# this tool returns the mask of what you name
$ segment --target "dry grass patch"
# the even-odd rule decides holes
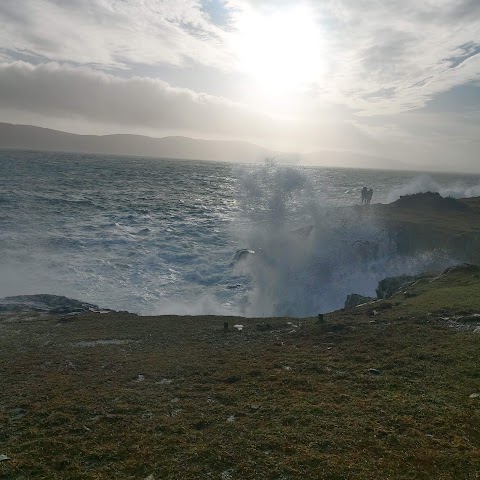
[[[469,398],[471,393],[480,392],[479,335],[450,327],[431,307],[457,312],[480,312],[479,279],[461,272],[432,281],[418,282],[413,298],[398,297],[388,301],[393,305],[371,318],[368,306],[329,314],[326,328],[316,324],[314,319],[295,319],[296,329],[287,323],[290,319],[267,319],[273,328],[263,332],[255,327],[266,319],[239,319],[215,317],[139,317],[123,314],[85,314],[67,323],[54,316],[40,317],[35,321],[9,320],[3,316],[0,341],[0,446],[11,460],[0,462],[1,478],[98,479],[123,478],[142,479],[152,475],[157,479],[239,478],[283,479],[476,479],[480,470],[480,399]],[[244,324],[243,332],[223,331],[223,322]]]

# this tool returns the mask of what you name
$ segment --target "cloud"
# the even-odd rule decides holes
[[[414,0],[387,0],[380,2],[368,0],[328,0],[317,2],[303,1],[309,7],[325,39],[324,56],[327,60],[328,68],[325,74],[316,80],[321,99],[347,106],[358,115],[388,115],[420,108],[439,93],[480,79],[480,2],[473,0],[432,0],[421,2]],[[237,17],[250,14],[251,10],[264,11],[280,7],[272,0],[230,0],[230,4],[237,10]]]
[[[67,3],[62,0],[1,0],[0,5],[0,19],[3,27],[0,33],[0,47],[11,52],[29,52],[53,60],[102,66],[127,67],[131,63],[154,65],[163,63],[178,66],[196,62],[207,65],[221,67],[228,63],[228,55],[222,47],[222,30],[211,23],[201,7],[201,2],[194,0],[165,0],[161,2],[154,0],[71,0]]]
[[[245,130],[245,126],[258,114],[224,98],[198,93],[185,88],[176,88],[158,79],[136,77],[125,79],[84,67],[75,67],[53,63],[41,64],[36,66],[19,61],[0,65],[0,103],[5,108],[15,109],[52,116],[66,117],[75,116],[100,122],[158,128],[183,129],[202,129],[204,133],[228,133]]]
[[[476,0],[430,0],[422,2],[415,0],[373,2],[369,0],[327,0],[319,2],[304,0],[303,4],[310,9],[324,40],[322,58],[325,65],[319,77],[312,80],[311,92],[317,92],[316,100],[345,106],[357,115],[389,115],[422,107],[438,94],[460,85],[480,81],[480,3]],[[265,15],[299,3],[291,0],[219,0],[216,6],[205,0],[70,0],[67,5],[63,0],[1,0],[0,5],[0,45],[4,56],[17,60],[27,53],[48,60],[107,68],[131,69],[135,73],[136,65],[167,65],[177,68],[190,68],[197,64],[211,68],[212,91],[215,83],[215,70],[240,74],[242,67],[231,46],[238,33],[236,29],[243,18],[257,11]],[[213,20],[215,8],[227,19],[223,25]]]
[[[312,114],[307,118],[274,116],[252,107],[217,96],[210,95],[185,88],[174,87],[158,79],[141,77],[121,78],[86,67],[75,67],[52,62],[45,64],[34,65],[21,61],[0,64],[0,103],[2,111],[28,122],[28,118],[44,118],[43,125],[59,129],[59,122],[51,120],[62,119],[64,125],[90,125],[90,129],[82,129],[86,133],[95,133],[97,125],[109,125],[108,132],[125,131],[147,132],[159,136],[166,134],[187,135],[212,138],[243,139],[257,142],[268,148],[297,151],[320,145],[324,148],[338,148],[364,150],[371,148],[371,139],[350,123],[341,120],[323,122],[319,115]],[[0,115],[0,120],[9,121],[8,116]]]

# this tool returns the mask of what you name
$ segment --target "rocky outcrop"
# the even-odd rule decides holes
[[[437,192],[425,192],[402,196],[392,204],[395,206],[402,208],[427,209],[443,211],[467,211],[471,208],[466,203],[451,197],[443,197]]]
[[[90,311],[100,312],[104,310],[95,305],[69,298],[64,296],[60,296],[44,294],[36,295],[24,295],[7,297],[0,299],[0,313],[5,312],[23,312],[30,311],[44,313],[59,314],[80,313]]]
[[[401,276],[388,277],[380,281],[376,290],[378,300],[379,299],[385,299],[391,297],[402,289],[413,283],[417,277],[406,275],[399,275]]]
[[[371,297],[364,296],[359,294],[349,294],[346,299],[344,308],[347,309],[353,308],[359,305],[366,304],[364,303],[369,303],[376,300],[375,298]]]

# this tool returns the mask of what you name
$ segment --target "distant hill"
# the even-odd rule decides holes
[[[73,152],[103,154],[143,156],[149,157],[228,161],[237,163],[256,162],[273,157],[282,163],[293,163],[334,167],[392,169],[405,169],[409,166],[383,158],[348,151],[322,151],[306,154],[299,154],[275,152],[251,143],[239,141],[227,141],[203,140],[180,136],[171,136],[160,138],[129,134],[95,135],[82,135],[64,132],[46,128],[27,125],[19,125],[0,122],[0,148]]]
[[[138,135],[119,134],[99,136],[93,135],[80,135],[39,127],[24,125],[17,125],[6,123],[0,123],[0,148],[28,149],[35,150],[75,152],[89,153],[131,155],[141,156],[224,161],[241,162],[255,162],[273,154],[262,147],[247,142],[202,140],[185,137],[175,136],[156,138]]]

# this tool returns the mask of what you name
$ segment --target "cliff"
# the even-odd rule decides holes
[[[480,197],[464,199],[443,198],[437,193],[430,192],[402,197],[395,202],[385,205],[380,204],[367,207],[357,207],[363,215],[372,216],[384,226],[400,254],[410,254],[427,251],[438,250],[443,250],[460,261],[472,262],[476,263],[480,262]]]

